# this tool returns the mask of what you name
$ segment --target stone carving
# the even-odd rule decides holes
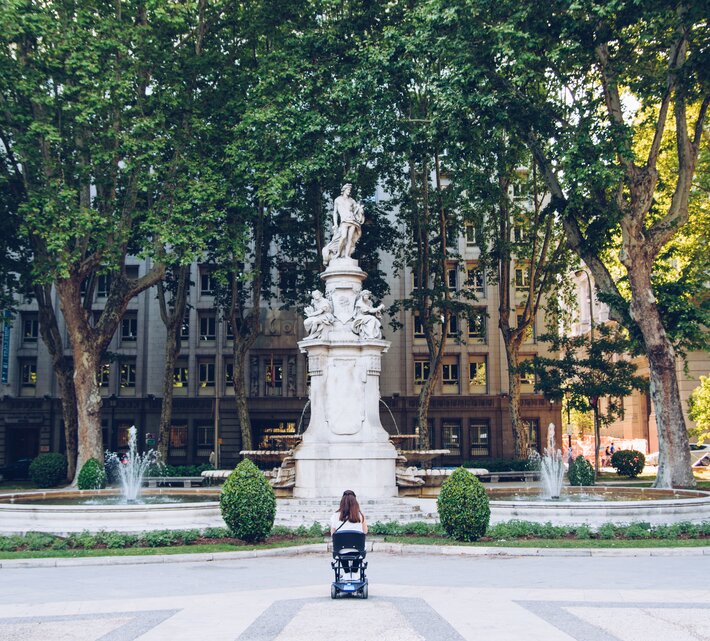
[[[355,314],[352,329],[361,339],[381,339],[382,335],[380,318],[384,309],[384,305],[374,306],[371,300],[371,292],[368,290],[363,290],[355,303]]]
[[[312,298],[311,305],[306,307],[304,311],[306,316],[304,323],[304,327],[308,333],[306,340],[322,338],[325,329],[332,326],[335,320],[332,305],[328,299],[319,291],[315,289],[312,293]]]
[[[341,195],[334,200],[333,217],[333,235],[330,241],[324,248],[322,252],[323,262],[327,266],[332,258],[339,257],[350,258],[357,242],[361,236],[364,219],[364,207],[350,196],[352,189],[352,185],[348,183],[341,188]]]

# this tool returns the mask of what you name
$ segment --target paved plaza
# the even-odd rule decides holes
[[[694,550],[674,556],[612,556],[482,557],[369,554],[370,599],[329,599],[331,575],[328,554],[151,564],[123,564],[104,559],[69,567],[0,568],[0,641],[332,641],[339,638],[355,641],[710,641],[710,555]]]

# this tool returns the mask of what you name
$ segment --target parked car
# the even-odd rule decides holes
[[[29,468],[33,458],[22,458],[1,469],[0,467],[0,480],[25,480],[29,479]]]
[[[710,466],[710,444],[706,444],[700,445],[691,443],[689,447],[690,450],[691,466],[696,467]],[[658,465],[659,452],[653,452],[646,456],[646,465]]]

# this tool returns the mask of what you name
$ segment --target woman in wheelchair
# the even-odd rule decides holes
[[[335,581],[331,587],[331,597],[336,598],[339,593],[357,594],[367,599],[367,580],[365,574],[367,564],[364,560],[366,555],[365,546],[365,535],[367,531],[367,523],[364,515],[361,511],[354,491],[346,490],[341,498],[339,510],[332,515],[330,522],[331,534],[333,538],[333,558],[332,567],[335,573]],[[343,581],[345,572],[350,575],[349,579]],[[353,578],[353,573],[359,573],[359,577]]]

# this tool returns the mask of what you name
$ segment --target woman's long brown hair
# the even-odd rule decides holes
[[[354,492],[350,490],[345,490],[341,499],[339,509],[339,515],[340,521],[348,521],[352,523],[358,523],[362,521],[362,518],[360,508]]]

